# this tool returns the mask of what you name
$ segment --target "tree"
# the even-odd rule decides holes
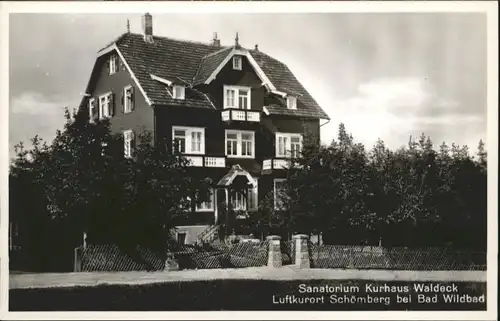
[[[486,154],[481,143],[478,152],[479,159],[475,161],[469,156],[467,147],[452,144],[451,150],[445,142],[436,151],[430,137],[423,134],[416,140],[411,137],[407,146],[391,152],[380,138],[368,154],[362,144],[356,143],[343,124],[339,124],[338,138],[328,146],[318,146],[313,142],[304,144],[301,157],[292,161],[300,166],[293,166],[288,170],[286,183],[280,198],[284,203],[279,210],[275,209],[270,197],[266,197],[261,206],[259,222],[295,233],[322,233],[325,243],[344,244],[377,244],[381,238],[385,246],[444,246],[485,248],[486,216]]]
[[[32,150],[19,152],[18,156],[12,163],[10,177],[14,190],[18,191],[32,184],[37,190],[37,204],[42,214],[54,228],[52,237],[68,248],[66,252],[72,254],[72,249],[81,244],[83,232],[87,232],[89,243],[99,243],[116,244],[126,251],[132,252],[139,244],[164,253],[169,241],[176,219],[207,198],[210,184],[201,176],[197,176],[188,170],[188,161],[179,155],[171,153],[153,143],[151,134],[146,132],[138,133],[136,149],[133,158],[124,158],[123,143],[121,135],[112,135],[107,120],[90,123],[85,112],[70,112],[66,108],[65,115],[66,122],[63,129],[58,131],[51,145],[43,144],[35,137]],[[15,199],[12,208],[14,212],[22,212],[21,200]],[[34,214],[30,213],[32,222],[36,222]]]

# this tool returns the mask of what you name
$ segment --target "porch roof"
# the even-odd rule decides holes
[[[246,178],[251,185],[255,187],[257,183],[248,171],[242,168],[240,165],[237,164],[232,166],[228,173],[223,176],[216,185],[219,186],[224,187],[231,186],[236,178],[236,177],[241,176],[246,177]]]

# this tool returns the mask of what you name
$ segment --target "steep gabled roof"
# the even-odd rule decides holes
[[[228,55],[232,49],[231,47],[226,47],[222,49],[207,55],[202,58],[199,65],[199,68],[193,80],[193,85],[203,84],[207,78],[211,75],[224,60]]]
[[[207,95],[194,88],[198,85],[207,82],[234,51],[234,47],[218,47],[208,44],[155,36],[152,43],[145,42],[141,34],[125,33],[116,39],[116,41],[101,50],[101,54],[112,48],[116,49],[126,62],[137,81],[152,105],[165,105],[210,108],[215,108]],[[330,119],[327,115],[299,82],[285,64],[259,51],[242,49],[246,52],[248,57],[255,62],[255,66],[269,81],[274,90],[297,94],[298,99],[301,103],[297,110],[290,110],[286,108],[286,104],[277,104],[267,108],[267,114],[292,115],[307,117]],[[181,81],[190,85],[186,88],[185,100],[174,99],[165,88],[165,84],[152,78],[151,74],[173,82]]]

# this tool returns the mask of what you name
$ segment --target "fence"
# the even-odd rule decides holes
[[[206,245],[200,249],[186,246],[180,251],[176,252],[175,255],[181,269],[203,269],[226,268],[237,268],[259,266],[263,266],[267,264],[268,252],[268,241],[256,243],[248,242],[228,245],[218,241],[214,242]]]
[[[145,248],[137,247],[130,249],[124,250],[115,245],[103,244],[97,245],[90,245],[85,248],[81,247],[75,249],[75,271],[93,272],[94,271],[128,271],[151,270],[162,270],[165,265],[165,259],[159,254]]]
[[[465,250],[459,251],[441,248],[407,249],[409,248],[386,248],[375,246],[350,246],[328,245],[321,245],[309,244],[309,255],[312,268],[339,268],[372,269],[411,270],[486,270],[486,253],[469,250]]]
[[[180,269],[202,269],[225,268],[236,268],[258,266],[263,266],[267,264],[267,254],[268,242],[250,243],[241,243],[229,245],[221,242],[215,242],[202,246],[186,245],[180,246],[171,252],[177,262]],[[75,265],[74,270],[87,272],[100,271],[129,271],[152,270],[165,270],[166,253],[157,253],[148,249],[137,247],[133,249],[124,250],[115,245],[104,244],[102,245],[90,245],[85,248],[81,247],[75,249]]]

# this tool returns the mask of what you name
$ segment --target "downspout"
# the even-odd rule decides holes
[[[320,128],[323,126],[328,124],[331,120],[332,119],[327,119],[327,121],[323,124],[320,125]],[[321,134],[319,129],[319,135],[320,137],[319,142],[321,146]]]

